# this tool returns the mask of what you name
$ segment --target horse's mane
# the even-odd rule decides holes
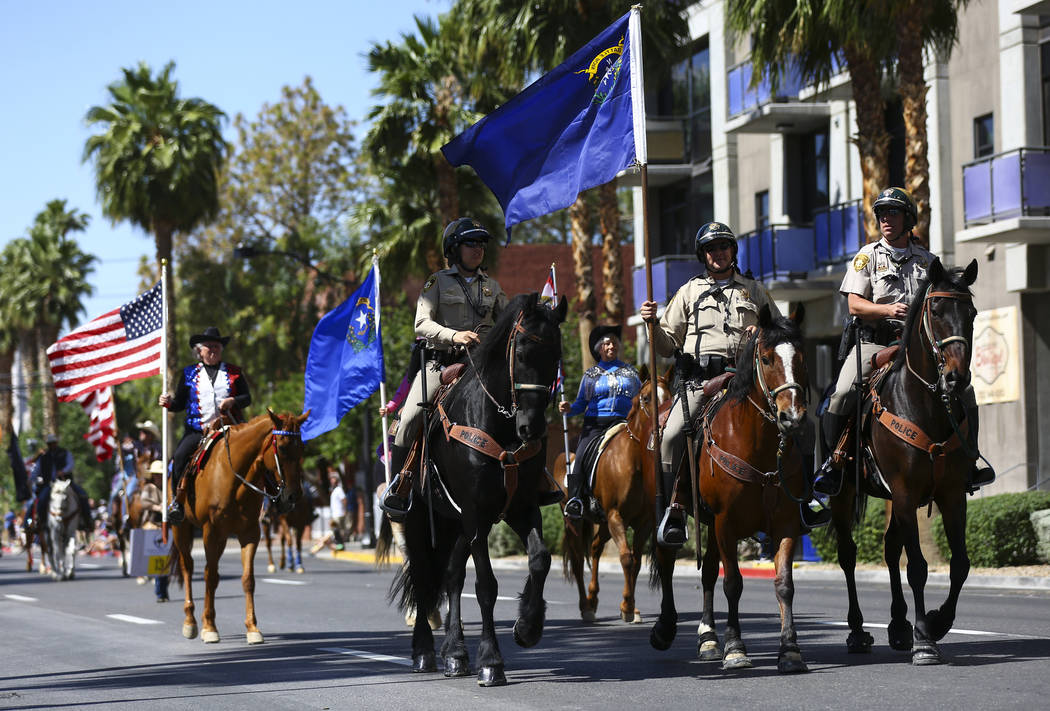
[[[924,300],[928,289],[931,285],[929,278],[921,280],[918,284],[916,292],[908,306],[908,313],[900,343],[901,347],[896,355],[891,370],[895,371],[900,369],[905,363],[910,340],[915,324],[916,319],[920,317]],[[964,270],[960,267],[945,268],[943,272],[944,277],[932,286],[949,285],[952,290],[972,295],[968,286],[962,282],[960,278]]]
[[[485,364],[492,358],[504,358],[503,350],[514,323],[519,313],[532,295],[528,294],[519,294],[512,299],[502,311],[491,328],[471,354],[471,358],[479,369],[483,369]]]
[[[735,377],[730,381],[725,400],[743,401],[751,391],[754,378],[754,351],[760,337],[768,347],[774,347],[782,343],[799,343],[802,338],[801,330],[795,322],[785,317],[779,317],[766,329],[759,329],[747,342],[741,354],[737,359],[737,369]]]

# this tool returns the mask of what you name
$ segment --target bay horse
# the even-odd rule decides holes
[[[271,574],[277,570],[272,553],[272,538],[275,531],[280,543],[280,551],[279,566],[281,570],[288,569],[300,574],[305,572],[302,562],[302,539],[305,530],[316,518],[314,511],[315,501],[304,486],[305,495],[299,499],[292,511],[286,514],[279,514],[268,509],[262,517],[261,522],[263,535],[265,539],[268,559],[267,569]]]
[[[809,386],[800,327],[805,311],[800,305],[791,319],[773,318],[767,305],[760,310],[757,330],[747,342],[738,360],[738,370],[722,394],[715,396],[703,413],[697,472],[700,493],[714,520],[707,528],[707,542],[701,573],[703,609],[699,627],[698,656],[704,660],[722,659],[723,669],[751,668],[752,664],[740,635],[739,604],[744,584],[737,558],[737,541],[762,530],[770,536],[774,550],[774,587],[781,619],[778,672],[808,672],[799,650],[792,609],[794,590],[792,571],[794,551],[801,534],[800,503],[809,501],[801,454],[794,440],[805,427]],[[663,596],[660,616],[653,628],[650,642],[656,649],[667,649],[674,637],[677,614],[674,607],[670,576],[674,568],[660,568]],[[724,652],[719,652],[714,617],[714,589],[719,573],[719,561],[724,572],[723,588],[728,604]]]
[[[72,580],[75,576],[76,556],[77,548],[76,537],[80,516],[80,504],[70,479],[56,479],[51,486],[47,525],[49,530],[50,546],[49,555],[51,562],[53,580]]]
[[[864,629],[855,583],[856,546],[851,533],[869,494],[891,500],[891,511],[884,539],[884,551],[891,587],[891,620],[888,626],[889,645],[895,650],[912,650],[912,663],[919,666],[945,662],[936,644],[953,626],[959,594],[970,568],[965,539],[967,478],[977,458],[976,444],[970,442],[970,423],[964,420],[962,397],[969,383],[975,309],[969,287],[976,281],[978,265],[975,259],[965,268],[947,269],[935,258],[909,307],[901,344],[885,377],[875,388],[866,389],[873,402],[864,409],[872,415],[858,430],[862,432],[864,476],[857,477],[852,465],[846,469],[842,490],[831,500],[839,563],[846,578],[849,601],[847,651],[854,653],[869,653],[874,639]],[[951,552],[949,593],[942,607],[927,611],[924,594],[928,568],[920,548],[916,509],[937,504]],[[902,550],[907,550],[907,575],[915,607],[914,629],[907,619],[908,608],[902,590],[900,560]]]
[[[426,477],[414,476],[413,502],[404,523],[407,561],[391,587],[392,599],[400,594],[399,607],[405,613],[413,604],[418,612],[413,628],[412,663],[413,672],[437,671],[433,636],[427,616],[446,598],[449,606],[442,649],[445,677],[469,676],[469,658],[462,631],[461,598],[468,555],[473,557],[477,580],[475,588],[483,622],[477,658],[477,681],[483,687],[507,684],[493,616],[498,588],[489,557],[487,538],[492,526],[503,518],[524,542],[528,557],[528,573],[513,631],[514,640],[524,648],[537,644],[542,635],[545,612],[543,589],[551,558],[543,540],[537,489],[545,475],[546,413],[561,354],[560,324],[564,321],[567,307],[564,296],[554,309],[539,303],[537,293],[515,296],[473,352],[468,351],[461,376],[438,405],[429,431],[424,432],[432,461]]]
[[[33,549],[34,542],[40,547],[39,568],[39,573],[44,576],[50,572],[49,542],[50,533],[47,524],[50,487],[42,484],[40,479],[34,489],[34,496],[26,502],[23,515],[23,525],[22,532],[24,543],[24,550],[27,556],[26,571],[32,571],[34,566]]]
[[[606,520],[597,525],[585,519],[574,524],[566,519],[563,547],[563,569],[566,578],[576,582],[581,617],[586,623],[595,621],[598,603],[600,557],[609,539],[615,540],[625,580],[619,615],[624,622],[641,623],[641,614],[635,607],[635,589],[645,546],[652,536],[655,512],[654,456],[647,446],[652,433],[651,400],[653,381],[646,379],[633,401],[624,426],[611,436],[596,465],[593,492],[606,514]],[[669,400],[668,372],[656,380],[659,404]],[[589,549],[590,583],[585,589],[583,571],[585,554]],[[555,478],[564,477],[564,455],[559,455],[555,468]],[[628,544],[627,528],[633,529],[633,541]],[[648,378],[648,370],[643,366],[643,378]]]
[[[192,494],[188,497],[185,520],[174,527],[174,543],[170,573],[180,572],[185,591],[183,636],[192,640],[198,633],[192,590],[193,560],[191,555],[194,527],[202,528],[206,561],[204,575],[205,590],[201,637],[205,643],[217,643],[220,639],[215,623],[215,591],[219,581],[218,564],[230,535],[236,535],[241,547],[242,583],[246,606],[246,637],[248,644],[261,644],[264,640],[257,626],[254,601],[254,558],[260,536],[259,520],[263,496],[267,496],[276,512],[290,512],[302,494],[302,462],[304,450],[299,429],[309,414],[274,413],[267,409],[267,414],[258,416],[245,423],[225,428],[193,482]]]

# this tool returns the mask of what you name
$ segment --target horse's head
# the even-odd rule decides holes
[[[277,494],[270,498],[280,514],[290,513],[302,495],[304,445],[300,433],[301,424],[308,418],[310,411],[297,415],[290,413],[275,414],[268,408],[268,413],[273,425],[267,449],[263,454],[264,465],[277,476],[278,487]]]
[[[924,348],[928,348],[938,369],[938,386],[943,393],[961,393],[971,383],[970,364],[972,351],[973,327],[976,311],[969,288],[976,280],[978,269],[977,260],[973,260],[965,269],[945,269],[938,258],[933,260],[928,271],[929,286],[925,293],[919,314],[921,334],[920,340]]]
[[[808,396],[808,375],[803,356],[802,337],[800,326],[804,317],[804,307],[800,305],[790,318],[774,319],[768,306],[763,306],[759,315],[759,329],[753,340],[753,353],[750,363],[754,369],[754,382],[768,405],[778,429],[785,436],[794,434],[804,425]]]
[[[509,363],[516,432],[522,442],[542,437],[546,430],[545,410],[551,399],[551,390],[555,382],[561,355],[560,323],[564,322],[567,310],[567,301],[563,295],[553,309],[539,302],[538,294],[533,293],[526,298],[511,330],[507,343],[507,359]]]
[[[648,367],[643,365],[639,374],[643,382],[640,390],[632,402],[632,406],[627,418],[632,427],[641,426],[643,417],[647,425],[653,419],[651,414],[652,404],[653,382],[649,377]],[[671,393],[669,385],[673,365],[662,375],[657,376],[655,383],[658,407],[671,398]]]

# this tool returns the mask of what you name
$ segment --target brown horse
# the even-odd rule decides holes
[[[792,565],[795,546],[801,534],[800,503],[808,500],[801,456],[792,438],[805,427],[808,381],[799,326],[805,313],[800,306],[792,319],[773,319],[767,306],[761,308],[757,333],[749,340],[738,360],[739,369],[726,390],[703,412],[703,434],[697,467],[700,494],[713,515],[702,567],[703,612],[699,628],[698,653],[701,659],[712,660],[721,656],[725,670],[752,667],[741,638],[739,605],[743,584],[737,558],[737,541],[762,530],[769,534],[776,552],[774,586],[781,617],[779,672],[807,672],[798,647],[792,609],[793,592]],[[658,649],[666,649],[673,638],[677,614],[674,609],[669,570],[661,569],[663,600],[660,618],[653,628],[651,643]],[[719,574],[719,560],[724,570],[723,588],[728,604],[724,654],[719,654],[713,614],[714,587]]]
[[[242,583],[246,604],[246,637],[249,644],[263,643],[263,637],[257,626],[254,601],[254,558],[260,536],[259,520],[263,496],[267,496],[278,513],[290,512],[302,494],[302,461],[304,449],[299,430],[309,413],[276,415],[268,410],[268,414],[256,417],[246,423],[226,428],[195,478],[192,492],[187,501],[185,520],[175,527],[171,571],[181,570],[185,593],[183,635],[189,639],[196,638],[198,631],[192,594],[193,559],[191,555],[194,527],[202,528],[206,560],[204,575],[205,592],[202,619],[202,640],[207,643],[214,643],[220,640],[215,624],[214,598],[219,579],[218,564],[230,536],[236,534],[241,547]]]
[[[47,525],[47,497],[49,493],[49,489],[45,487],[26,503],[23,521],[23,545],[27,556],[26,571],[32,571],[34,566],[33,552],[32,548],[35,541],[40,547],[39,572],[43,576],[50,572],[49,559],[49,531]]]
[[[635,590],[644,548],[653,531],[655,486],[653,453],[647,447],[651,432],[651,381],[646,380],[632,404],[625,427],[612,436],[598,460],[593,491],[606,513],[606,520],[597,526],[586,519],[575,525],[566,519],[563,552],[563,568],[566,577],[576,581],[581,616],[584,621],[593,623],[597,611],[599,587],[599,562],[604,547],[611,538],[616,542],[624,575],[623,598],[620,605],[620,618],[627,623],[641,623],[641,613],[635,608]],[[657,378],[658,399],[661,403],[669,399],[668,374]],[[585,553],[589,547],[591,579],[585,591],[583,569]],[[564,455],[560,455],[555,466],[555,478],[563,478],[565,469]],[[628,544],[627,528],[633,529],[633,543]]]
[[[976,313],[969,288],[978,277],[976,259],[965,269],[945,269],[936,258],[928,269],[928,280],[910,305],[902,343],[891,368],[874,392],[870,418],[862,430],[864,477],[858,477],[852,466],[840,493],[832,499],[833,524],[836,533],[839,562],[846,578],[849,602],[847,647],[850,652],[869,652],[874,638],[864,630],[855,581],[856,546],[850,530],[869,494],[891,500],[892,510],[884,540],[884,551],[891,584],[891,620],[888,626],[889,645],[896,650],[913,650],[913,665],[939,664],[944,661],[936,643],[953,627],[958,597],[970,568],[965,541],[967,475],[978,457],[972,424],[965,420],[962,397],[970,380],[973,326]],[[924,595],[928,567],[920,548],[916,508],[938,505],[951,552],[949,593],[942,608],[926,611]],[[900,570],[901,549],[907,550],[907,574],[915,605],[915,629],[907,620],[907,604],[903,595]],[[862,490],[858,505],[857,480]]]
[[[301,574],[305,572],[302,562],[302,540],[305,530],[317,516],[314,512],[315,501],[304,486],[305,496],[299,499],[292,511],[286,514],[278,514],[268,509],[261,519],[262,531],[265,538],[268,562],[267,569],[271,574],[277,570],[272,553],[272,543],[273,533],[276,532],[280,542],[280,569],[284,570],[287,562],[287,568]]]

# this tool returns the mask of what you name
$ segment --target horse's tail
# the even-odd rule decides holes
[[[445,575],[453,546],[461,533],[460,522],[434,516],[435,544],[432,548],[429,512],[423,500],[417,500],[410,509],[404,525],[404,544],[406,555],[405,563],[391,584],[388,598],[396,603],[403,613],[415,608],[417,615],[428,614],[439,606],[445,596]]]
[[[375,564],[377,568],[387,568],[391,562],[391,557],[393,538],[393,532],[391,522],[384,513],[381,517],[380,528],[375,551]]]
[[[594,524],[584,519],[573,524],[567,520],[564,529],[562,552],[562,561],[563,575],[566,580],[571,582],[575,580],[571,561],[576,560],[583,562],[589,560],[586,554],[594,537]]]

